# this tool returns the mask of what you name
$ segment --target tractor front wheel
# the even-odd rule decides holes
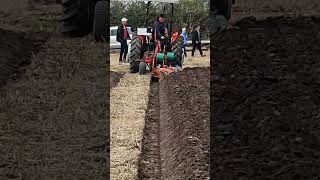
[[[108,24],[108,15],[107,11],[109,10],[109,3],[106,1],[100,1],[96,3],[94,16],[93,31],[94,36],[96,41],[98,42],[102,42],[108,38],[107,36],[108,34],[108,29],[106,25]]]
[[[132,35],[132,39],[130,43],[131,43],[131,47],[129,55],[129,59],[128,60],[130,64],[130,71],[131,73],[135,73],[139,72],[139,66],[141,61],[142,55],[142,44],[138,37],[136,32],[135,31]]]
[[[97,1],[87,0],[63,0],[62,3],[64,16],[63,20],[64,22],[64,28],[63,33],[64,33],[71,36],[83,36],[88,34],[91,32],[93,23],[93,18],[95,3]]]
[[[139,65],[139,74],[142,75],[146,74],[147,70],[146,67],[146,63],[142,61],[141,61]]]
[[[218,10],[220,15],[223,15],[228,21],[231,17],[232,11],[232,8],[233,0],[213,0],[213,8]]]

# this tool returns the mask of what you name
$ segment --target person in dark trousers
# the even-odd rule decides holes
[[[128,47],[127,40],[129,40],[131,39],[128,32],[126,25],[127,24],[127,20],[126,18],[122,18],[121,20],[121,24],[118,28],[117,33],[117,41],[121,43],[121,47],[119,60],[119,64],[126,62],[126,58],[128,50]]]
[[[201,57],[204,57],[201,47],[202,44],[201,43],[200,27],[199,25],[193,30],[192,35],[192,46],[193,44],[192,52],[192,56],[194,56],[194,51],[195,53],[196,47],[198,49],[201,55]]]
[[[167,37],[165,25],[164,26],[165,19],[163,14],[161,14],[157,19],[155,23],[155,27],[154,27],[156,39],[160,41],[161,47],[161,51],[165,50],[164,49],[164,47],[166,43],[166,37]]]
[[[183,51],[186,58],[187,56],[186,47],[187,43],[188,37],[187,38],[186,28],[184,28],[183,27],[182,32],[180,35],[183,39]]]

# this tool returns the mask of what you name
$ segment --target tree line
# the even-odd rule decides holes
[[[169,4],[152,2],[149,9],[149,14],[146,18],[146,13],[147,1],[139,0],[111,0],[110,5],[110,12],[111,18],[110,20],[111,26],[118,26],[120,23],[122,17],[126,17],[128,20],[128,26],[132,27],[134,30],[145,25],[145,20],[147,17],[148,26],[152,27],[153,24],[156,18],[159,14],[165,14],[166,22],[169,23],[171,19],[171,5]],[[209,38],[209,24],[208,22],[210,6],[210,0],[179,0],[179,4],[175,4],[173,9],[174,11],[173,24],[173,28],[180,32],[183,27],[187,28],[187,31],[189,35],[195,26],[200,25],[201,27],[201,33],[203,38]]]

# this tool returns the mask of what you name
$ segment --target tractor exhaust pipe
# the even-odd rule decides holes
[[[149,10],[149,6],[150,8],[151,1],[148,1],[147,6],[147,10],[145,18],[145,27],[148,27],[148,22]]]

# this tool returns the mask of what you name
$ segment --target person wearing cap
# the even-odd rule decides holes
[[[155,23],[155,27],[154,28],[156,32],[155,33],[156,39],[160,41],[161,47],[161,51],[165,50],[164,49],[164,48],[166,41],[167,34],[166,31],[167,31],[164,24],[165,20],[163,13],[162,15],[161,13],[161,15],[157,17],[157,19]]]
[[[126,25],[127,24],[127,20],[126,18],[122,18],[121,20],[121,24],[118,28],[117,33],[117,41],[121,43],[121,47],[119,60],[119,64],[126,62],[126,59],[128,48],[127,40],[129,40],[131,39],[128,32]]]
[[[187,57],[186,48],[188,37],[187,38],[186,28],[184,28],[183,27],[182,32],[180,35],[183,39],[183,49],[185,57]]]

